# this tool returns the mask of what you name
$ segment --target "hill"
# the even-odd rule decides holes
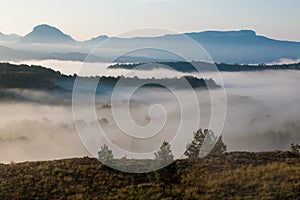
[[[291,64],[273,65],[267,65],[263,64],[257,65],[236,64],[216,63],[211,63],[192,61],[194,62],[161,62],[151,63],[151,65],[147,65],[147,67],[142,68],[135,68],[138,66],[143,64],[141,63],[127,64],[123,64],[121,63],[110,66],[108,66],[112,69],[131,69],[142,70],[154,70],[156,66],[163,67],[165,66],[166,69],[170,68],[180,72],[197,72],[196,68],[200,70],[200,72],[209,71],[215,71],[217,66],[218,70],[222,72],[232,72],[253,71],[276,70],[300,70],[300,63]]]
[[[52,95],[54,94],[68,101],[71,100],[74,81],[77,75],[69,76],[64,75],[59,72],[40,66],[16,65],[5,63],[0,63],[0,100],[27,100],[28,96],[24,99],[18,91],[13,89],[22,89],[44,91]],[[161,88],[160,84],[166,84],[177,89],[185,88],[184,87],[186,79],[193,88],[205,89],[208,87],[212,89],[220,87],[211,79],[200,79],[189,76],[178,78],[154,79],[146,79],[117,77],[86,77],[83,79],[87,81],[94,80],[100,80],[96,93],[100,94],[104,93],[109,94],[112,90],[118,81],[122,78],[123,87],[127,87],[134,86],[138,84],[150,88]],[[220,72],[221,71],[228,71],[232,72],[247,71],[276,70],[300,70],[300,63],[296,64],[282,65],[259,65],[255,66],[249,65],[233,65],[222,63],[216,64]],[[203,71],[211,69],[212,64],[200,62],[193,62],[193,64],[186,62],[161,62],[158,66],[166,65],[178,71],[185,72],[195,72],[193,65],[200,66]],[[119,68],[132,69],[140,64],[118,64],[110,66],[110,68]],[[151,66],[157,66],[152,64],[147,70],[151,70]]]
[[[154,181],[154,173],[144,174],[132,174],[124,173],[110,169],[104,166],[95,159],[89,158],[79,158],[63,160],[39,162],[13,163],[6,165],[0,165],[0,198],[3,199],[299,199],[300,193],[300,155],[287,152],[270,152],[258,153],[236,152],[234,153],[227,153],[221,156],[209,156],[205,158],[194,162],[187,160],[178,160],[176,163],[180,177],[179,182],[166,184]],[[122,160],[119,160],[120,164],[122,164]]]
[[[0,45],[0,60],[20,61],[25,60],[58,60],[69,61],[92,62],[100,62],[104,61],[104,59],[98,56],[93,55],[93,54],[80,53],[72,52],[68,53],[64,53],[50,52],[52,53],[33,51],[21,50],[17,50],[13,48],[10,48],[3,46]]]
[[[74,82],[78,75],[68,76],[64,75],[59,72],[40,66],[16,65],[5,63],[0,63],[0,100],[28,100],[12,89],[23,89],[41,91],[45,91],[50,94],[65,98],[71,101]],[[153,79],[141,79],[136,77],[132,78],[117,76],[119,77],[80,77],[83,82],[89,84],[90,81],[99,81],[96,93],[101,94],[105,92],[111,92],[120,79],[122,79],[122,87],[133,87],[137,85],[143,85],[148,88],[162,88],[161,83],[177,89],[186,88],[186,80],[192,88],[203,89],[208,89],[206,88],[215,89],[221,87],[216,84],[214,80],[198,78],[190,76],[177,78]]]
[[[11,88],[36,89],[59,89],[57,82],[70,81],[70,79],[73,83],[77,75],[72,76],[68,76],[64,75],[57,71],[47,68],[40,66],[19,65],[15,65],[7,63],[0,63],[0,89]],[[87,80],[95,79],[99,79],[99,85],[102,85],[114,87],[120,79],[123,79],[123,86],[129,87],[137,84],[144,85],[150,87],[162,87],[158,84],[167,84],[171,86],[178,87],[184,84],[185,78],[189,84],[194,88],[204,88],[208,87],[213,88],[220,88],[212,79],[200,79],[190,76],[183,77],[177,78],[149,79],[142,79],[135,77],[134,78],[117,76],[119,77],[101,77],[97,76],[95,77],[80,77]],[[151,80],[151,83],[146,83]]]
[[[190,37],[196,41],[204,47],[212,57],[214,61],[218,62],[235,63],[257,63],[278,61],[279,59],[284,58],[296,59],[299,58],[300,43],[298,42],[277,40],[265,37],[266,36],[257,35],[255,31],[251,30],[242,30],[238,31],[210,31],[194,33],[187,33],[186,35]]]
[[[32,32],[29,33],[21,39],[22,42],[39,43],[68,43],[75,42],[75,41],[72,37],[68,35],[63,33],[63,32],[56,28],[45,24],[41,24],[43,25],[39,25],[33,28]]]
[[[7,35],[0,32],[0,41],[10,42],[13,41],[17,41],[22,37],[16,34],[11,34]]]
[[[18,65],[14,65],[7,63],[0,63],[0,89],[18,88],[21,89],[40,89],[44,90],[51,89],[60,89],[54,82],[60,79],[66,78],[67,77],[58,72],[40,66]]]

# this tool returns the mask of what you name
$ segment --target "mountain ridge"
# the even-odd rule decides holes
[[[114,37],[109,37],[105,35],[100,35],[89,40],[83,41],[77,41],[57,28],[44,24],[34,27],[32,31],[20,39],[15,38],[16,42],[13,47],[10,43],[6,46],[14,49],[23,48],[26,52],[32,48],[36,48],[35,44],[39,42],[41,48],[35,50],[39,51],[45,46],[47,53],[55,52],[60,53],[68,53],[72,52],[88,54],[97,46],[99,53],[94,55],[101,57],[106,56],[108,59],[119,55],[120,52],[126,52],[132,49],[140,49],[144,47],[163,47],[167,48],[171,46],[185,50],[184,54],[190,56],[190,60],[198,60],[197,54],[202,52],[196,52],[186,46],[183,48],[183,45],[188,45],[185,39],[190,38],[196,43],[200,44],[212,59],[214,62],[236,63],[251,64],[277,62],[281,59],[287,59],[296,60],[300,58],[300,42],[294,41],[278,40],[259,35],[255,31],[251,30],[225,31],[210,31],[183,33],[151,37],[134,37],[130,38]],[[142,53],[144,57],[137,59],[138,55],[132,55],[130,59],[126,58],[124,62],[143,62],[143,60],[160,61],[165,60],[174,61],[172,56],[162,57],[161,52]],[[108,39],[108,41],[99,46],[97,45]],[[65,43],[69,46],[62,47]],[[21,45],[17,42],[21,40]],[[29,44],[24,47],[24,43]],[[1,42],[1,34],[0,39]]]
[[[260,35],[257,34],[254,30],[246,29],[241,29],[237,30],[231,30],[221,31],[217,30],[197,31],[174,34],[167,34],[159,36],[147,37],[140,36],[138,37],[132,37],[128,39],[147,38],[159,38],[167,36],[171,36],[186,35],[190,36],[193,35],[197,35],[220,36],[243,36],[241,35],[248,36],[255,36],[262,37],[276,41],[287,42],[291,42],[300,43],[300,41],[286,40],[276,39],[267,37]],[[46,24],[41,24],[36,26],[35,26],[30,33],[26,34],[25,36],[21,36],[16,34],[4,34],[0,31],[0,40],[1,42],[2,36],[12,36],[21,38],[25,38],[30,36],[30,34],[41,31],[45,33],[48,31],[56,32],[75,42],[83,42],[81,43],[89,42],[95,40],[101,40],[111,38],[127,39],[129,38],[117,37],[112,37],[105,35],[102,34],[83,41],[76,40],[70,35],[65,33],[58,28],[54,26]]]
[[[1,32],[0,33],[0,41],[5,41],[9,42],[11,41],[15,41],[19,40],[22,36],[20,36],[16,34],[5,34]]]

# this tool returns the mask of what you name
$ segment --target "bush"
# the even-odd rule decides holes
[[[294,153],[299,153],[300,147],[300,145],[292,143],[291,146],[291,152]]]

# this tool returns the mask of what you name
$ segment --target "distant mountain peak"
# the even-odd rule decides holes
[[[239,32],[246,34],[253,35],[257,35],[255,31],[251,30],[242,30]]]
[[[109,38],[107,35],[100,35],[98,36],[86,41],[84,41],[84,43],[89,44],[98,44],[103,41]]]
[[[27,42],[40,43],[68,43],[76,41],[70,36],[62,32],[62,31],[55,27],[46,24],[42,24],[33,28],[33,30],[23,38],[23,41]]]
[[[187,33],[187,35],[205,35],[213,37],[220,37],[229,36],[233,37],[240,36],[257,36],[256,32],[252,30],[239,30],[237,31],[209,31],[199,32],[195,32]]]
[[[38,33],[44,33],[51,32],[56,33],[63,34],[62,31],[61,32],[58,28],[45,24],[40,24],[42,25],[38,25],[33,28],[33,32]]]
[[[11,42],[13,41],[17,41],[22,37],[16,34],[11,34],[7,35],[2,33],[1,31],[0,33],[0,41],[7,41]]]
[[[105,35],[100,35],[91,39],[107,39],[109,37]]]

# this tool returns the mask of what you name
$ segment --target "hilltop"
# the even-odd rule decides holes
[[[12,163],[8,165],[0,165],[0,198],[3,199],[298,199],[300,195],[300,155],[287,152],[267,152],[257,153],[236,152],[232,153],[226,153],[220,156],[209,156],[203,159],[197,161],[181,160],[176,161],[177,166],[180,178],[178,183],[169,183],[165,185],[161,182],[154,181],[154,173],[144,174],[129,174],[113,170],[102,165],[98,160],[90,158],[78,158],[62,160],[40,162]],[[116,162],[122,163],[122,159]]]
[[[21,39],[22,42],[39,43],[68,43],[75,42],[75,40],[70,36],[64,33],[58,29],[52,26],[50,26],[46,24],[41,24],[43,25],[39,25],[33,28],[32,32],[29,33]]]

